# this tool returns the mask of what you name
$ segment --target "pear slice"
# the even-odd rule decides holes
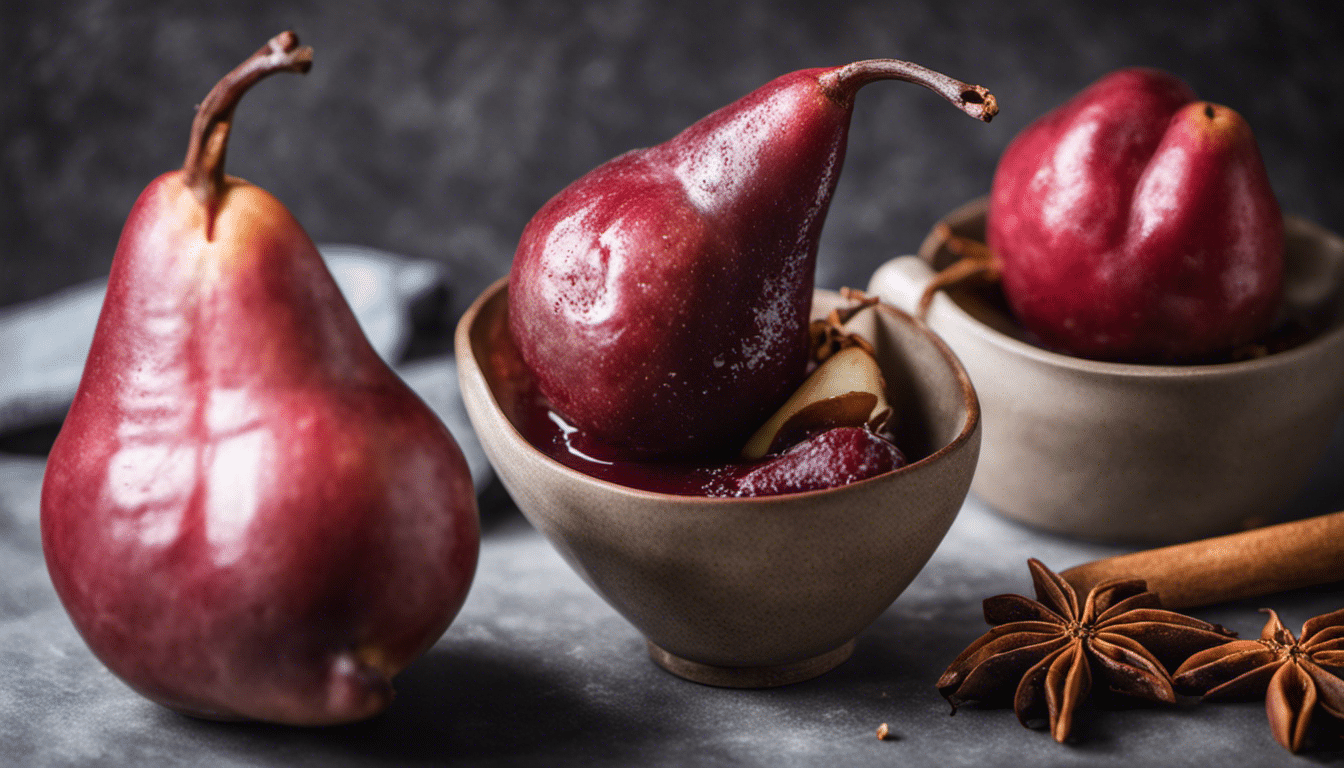
[[[810,433],[834,427],[873,425],[880,427],[892,413],[885,394],[885,382],[875,358],[862,347],[853,346],[840,349],[815,370],[768,421],[753,434],[742,450],[743,458],[755,460],[785,447]]]

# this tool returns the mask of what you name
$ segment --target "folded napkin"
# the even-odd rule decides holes
[[[433,261],[415,260],[360,246],[327,244],[317,246],[375,350],[391,364],[446,424],[465,454],[478,491],[485,487],[493,474],[467,418],[460,396],[455,359],[450,354],[403,364],[402,358],[412,337],[411,305],[447,285],[447,277],[442,267]],[[77,388],[102,303],[105,279],[66,289],[43,299],[0,309],[0,433],[59,422],[67,411]]]

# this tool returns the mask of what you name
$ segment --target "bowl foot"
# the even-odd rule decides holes
[[[781,686],[804,681],[818,676],[836,667],[848,659],[854,650],[855,641],[851,640],[835,649],[801,661],[778,665],[750,667],[728,667],[711,665],[693,661],[674,655],[651,641],[647,643],[650,656],[654,662],[673,674],[691,681],[712,686],[736,688],[761,688]]]

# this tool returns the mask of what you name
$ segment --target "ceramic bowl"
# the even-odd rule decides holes
[[[1300,346],[1253,360],[1205,365],[1140,365],[1097,362],[1051,352],[1031,344],[1000,303],[986,300],[984,292],[962,287],[938,294],[926,319],[963,361],[982,399],[985,443],[972,491],[1003,515],[1051,531],[1085,539],[1137,544],[1157,544],[1204,537],[1267,522],[1279,514],[1301,488],[1325,450],[1344,405],[1344,332],[1337,306],[1344,266],[1344,241],[1301,218],[1286,217],[1288,265],[1284,289],[1289,303],[1332,316],[1326,330]],[[932,233],[918,256],[901,257],[883,265],[872,277],[868,290],[901,307],[912,308],[934,271],[951,260]],[[986,201],[976,200],[943,219],[958,234],[984,240]]]
[[[584,580],[647,638],[651,658],[673,673],[706,684],[755,688],[790,683],[816,676],[847,659],[855,637],[890,605],[927,561],[957,514],[968,490],[979,448],[979,405],[966,373],[948,348],[922,324],[892,307],[880,307],[873,336],[896,410],[918,436],[909,465],[888,474],[833,489],[771,497],[735,499],[691,497],[641,491],[596,479],[562,465],[527,443],[515,425],[523,368],[508,333],[506,281],[490,287],[462,317],[455,336],[460,379],[468,412],[492,465],[522,512]],[[820,317],[841,300],[833,294],[822,294],[814,308]]]

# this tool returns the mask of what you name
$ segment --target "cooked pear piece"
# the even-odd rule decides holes
[[[743,458],[755,460],[780,451],[812,434],[832,428],[869,426],[878,430],[889,418],[892,411],[886,396],[886,385],[879,366],[873,356],[860,346],[848,346],[832,355],[812,373],[775,414],[750,437],[742,451]]]

